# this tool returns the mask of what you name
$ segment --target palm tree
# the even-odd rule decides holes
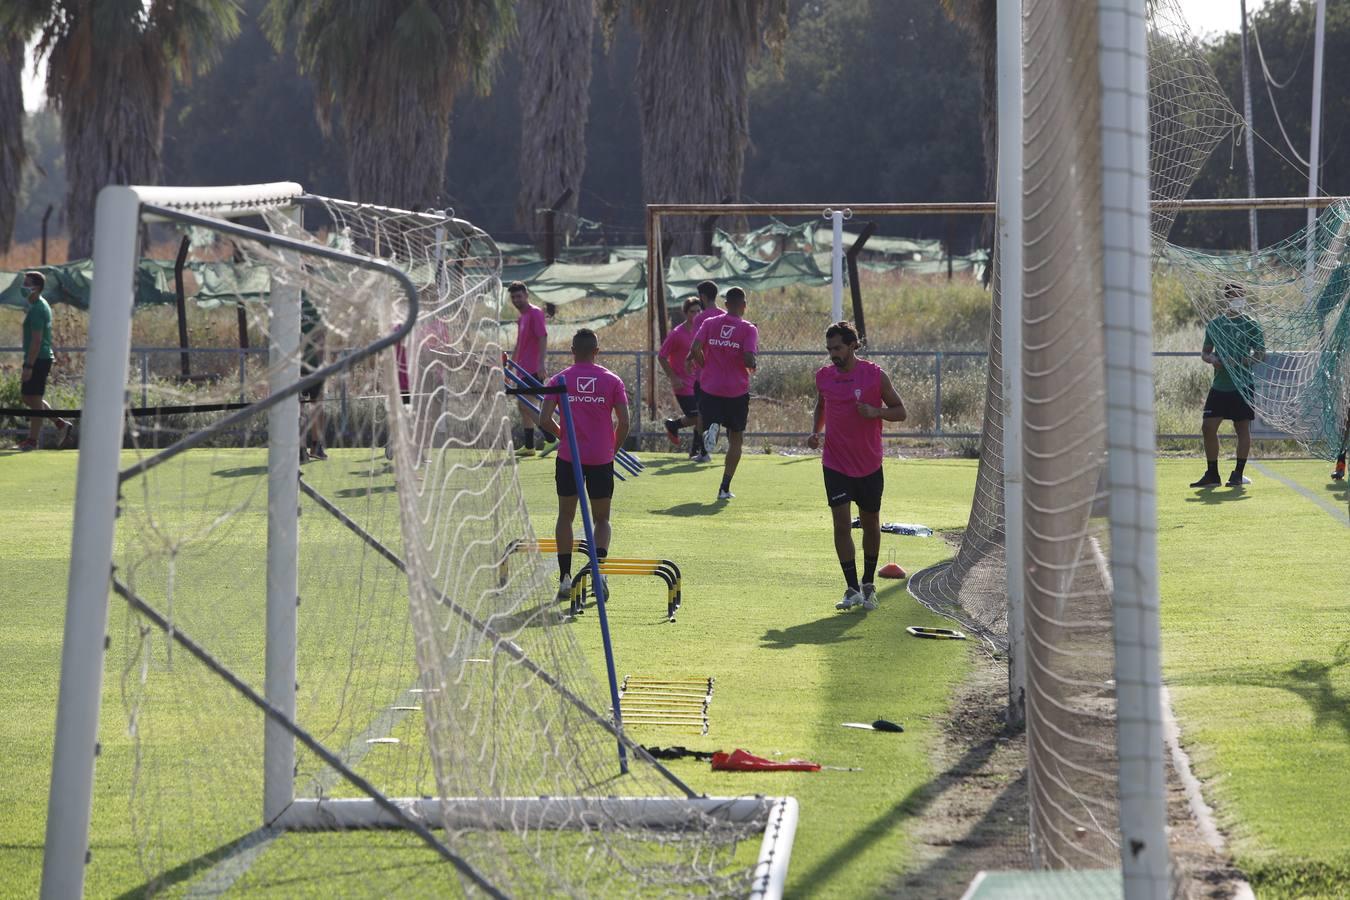
[[[320,124],[327,132],[336,117],[346,148],[349,189],[354,199],[402,207],[435,203],[442,197],[450,133],[450,117],[456,95],[472,81],[485,92],[497,55],[515,26],[511,0],[270,0],[263,18],[270,38],[280,50],[293,28],[301,70],[314,78]]]
[[[586,160],[585,134],[588,117],[592,59],[591,48],[595,15],[595,0],[521,0],[518,8],[521,56],[520,100],[522,121],[517,222],[538,240],[544,226],[539,210],[551,206],[567,189],[573,192],[560,212],[576,212]],[[575,218],[564,214],[561,223],[564,234],[574,233]]]
[[[10,124],[0,128],[0,256],[9,251],[14,228],[23,168],[26,158],[23,128],[24,114],[22,91],[22,72],[24,60],[24,37],[13,32],[11,37],[0,40],[0,121]]]
[[[623,7],[630,8],[642,37],[637,76],[642,139],[641,148],[643,194],[645,202],[714,202],[739,195],[746,147],[749,142],[748,69],[765,47],[777,50],[787,35],[788,0],[726,0],[672,3],[667,0],[603,0],[607,27],[611,27]],[[672,235],[671,253],[698,252],[698,236],[691,227]]]
[[[0,32],[27,21],[38,21],[38,52],[48,54],[47,94],[60,112],[68,179],[66,211],[72,259],[91,255],[94,205],[98,191],[107,184],[155,184],[159,179],[164,116],[175,81],[186,81],[194,71],[203,71],[217,60],[220,47],[238,34],[238,9],[233,0],[7,0],[0,8]]]

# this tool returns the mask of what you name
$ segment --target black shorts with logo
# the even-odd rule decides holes
[[[51,368],[53,364],[53,359],[40,359],[35,360],[29,379],[22,381],[20,391],[21,396],[43,396]]]
[[[860,511],[872,513],[879,512],[884,489],[884,477],[882,467],[868,475],[860,477],[849,476],[831,468],[822,466],[828,506],[833,507],[851,502],[856,503]]]
[[[1227,391],[1211,389],[1206,400],[1203,415],[1205,419],[1212,418],[1226,419],[1234,421],[1251,421],[1255,419],[1255,414],[1252,408],[1246,401],[1240,391]]]
[[[682,413],[686,416],[697,416],[699,413],[699,402],[696,395],[676,395],[676,399],[681,409]]]
[[[699,406],[700,422],[705,428],[716,422],[730,432],[744,432],[748,419],[749,393],[736,397],[722,397],[705,392],[701,396]]]
[[[613,462],[601,465],[582,465],[583,478],[586,485],[587,496],[593,500],[612,498],[614,491],[614,473]],[[577,491],[572,462],[556,458],[555,463],[555,482],[557,495],[561,497],[577,496]]]

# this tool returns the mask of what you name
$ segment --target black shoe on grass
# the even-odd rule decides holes
[[[1223,484],[1222,480],[1218,474],[1207,472],[1202,478],[1197,481],[1190,484],[1190,487],[1195,488],[1215,487]]]

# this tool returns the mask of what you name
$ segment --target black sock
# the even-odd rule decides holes
[[[570,576],[571,569],[572,555],[570,552],[564,553],[559,551],[558,556],[558,563],[561,578]]]
[[[848,588],[855,591],[860,589],[859,586],[855,560],[851,559],[840,563]]]
[[[1235,464],[1234,475],[1240,478],[1244,475],[1244,470],[1247,459],[1245,458],[1237,458]]]
[[[541,446],[557,440],[554,436],[540,429],[541,441]]]
[[[604,560],[607,556],[607,548],[599,548],[599,546],[596,550],[596,555],[599,560]]]
[[[878,560],[877,556],[864,555],[864,572],[862,580],[863,583],[873,583]]]
[[[1219,477],[1218,460],[1207,460],[1207,467],[1206,476],[1212,476],[1216,478]]]
[[[524,434],[524,447],[527,449],[534,449],[534,429],[531,427],[526,427]]]
[[[729,477],[724,477],[721,483],[720,487],[720,491],[725,492],[730,492],[730,487],[731,481]]]
[[[693,454],[700,455],[704,452],[704,443],[703,432],[694,426],[694,435],[692,448]]]

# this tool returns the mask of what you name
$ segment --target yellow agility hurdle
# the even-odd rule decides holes
[[[658,577],[665,582],[667,590],[667,621],[675,623],[677,611],[682,603],[682,575],[677,564],[669,559],[610,557],[600,561],[600,572],[605,575],[638,575]],[[574,578],[571,597],[574,610],[584,607],[586,597],[593,592],[590,582],[591,570],[588,564]],[[536,541],[515,541],[508,550],[513,553],[535,550],[541,553],[557,554],[557,541],[551,538],[541,538]],[[579,554],[588,554],[585,540],[576,540],[572,552]]]

